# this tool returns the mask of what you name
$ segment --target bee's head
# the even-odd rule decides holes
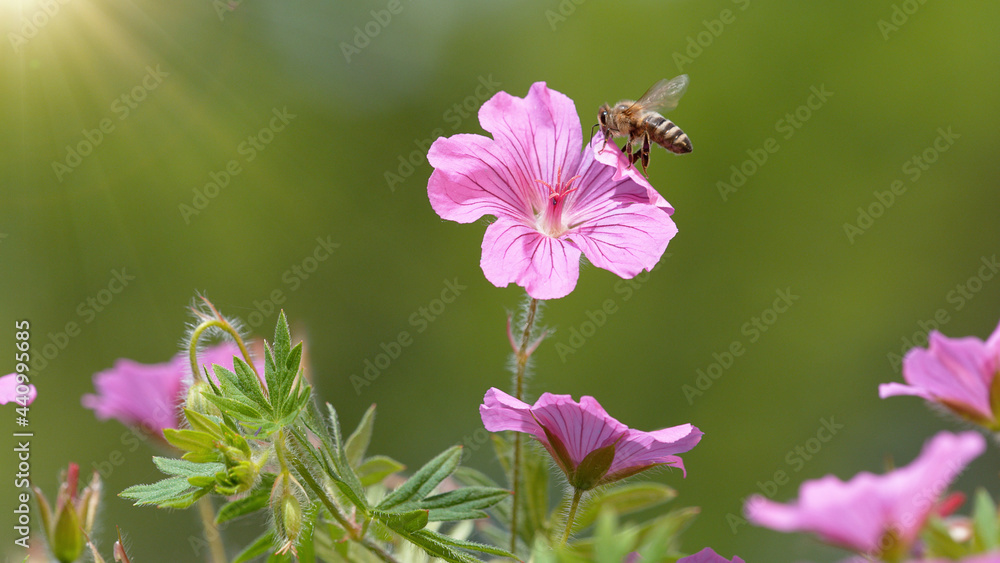
[[[603,132],[608,129],[608,120],[611,109],[609,105],[605,103],[599,108],[598,117],[600,126]]]

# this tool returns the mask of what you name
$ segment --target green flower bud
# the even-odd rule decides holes
[[[208,400],[205,396],[209,394],[214,394],[210,385],[204,381],[197,381],[189,387],[185,404],[186,408],[200,414],[221,417],[221,412],[217,405]]]

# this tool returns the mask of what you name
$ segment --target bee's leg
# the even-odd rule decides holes
[[[649,135],[648,133],[644,135],[643,143],[641,151],[642,165],[644,174],[648,176],[646,173],[649,161],[649,156],[651,148]]]

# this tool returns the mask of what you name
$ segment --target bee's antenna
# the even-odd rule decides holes
[[[594,135],[594,130],[600,125],[598,124],[594,124],[591,131],[591,140],[587,142],[592,142]]]

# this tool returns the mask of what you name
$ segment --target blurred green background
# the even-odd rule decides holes
[[[109,467],[99,543],[109,552],[116,523],[125,529],[137,561],[197,560],[184,538],[197,534],[195,515],[129,507],[115,492],[157,478],[148,444],[131,451],[120,423],[99,421],[79,403],[94,374],[123,356],[152,364],[177,352],[194,292],[203,290],[223,312],[246,319],[259,337],[272,335],[276,296],[308,346],[317,391],[353,425],[370,403],[379,404],[374,449],[415,467],[452,443],[467,442],[467,464],[500,475],[483,438],[477,407],[489,386],[509,387],[505,314],[522,303],[521,288],[495,289],[478,268],[485,220],[468,226],[440,220],[427,203],[425,149],[439,134],[482,133],[474,111],[498,88],[520,97],[538,80],[574,99],[585,130],[595,123],[599,104],[640,95],[654,81],[687,72],[692,85],[671,117],[693,140],[694,153],[678,158],[657,148],[651,156],[650,181],[675,207],[679,232],[657,270],[630,285],[606,271],[584,265],[576,291],[545,306],[542,324],[556,331],[537,352],[531,393],[591,394],[624,423],[644,430],[691,422],[706,432],[700,446],[684,456],[689,477],[668,471],[652,476],[680,489],[676,504],[703,507],[683,543],[691,553],[705,546],[749,561],[835,561],[844,554],[806,538],[730,523],[746,495],[763,490],[782,502],[796,496],[799,483],[831,472],[845,479],[862,470],[881,472],[887,456],[905,465],[932,433],[959,425],[930,413],[918,399],[878,400],[877,383],[901,379],[891,358],[922,338],[941,309],[945,335],[987,337],[1000,319],[1000,276],[984,265],[1000,253],[998,127],[1000,120],[1000,3],[926,0],[827,3],[753,0],[603,2],[575,0],[489,3],[447,1],[283,2],[1,1],[0,65],[0,264],[1,356],[13,370],[14,319],[30,319],[34,352],[61,341],[62,347],[33,372],[41,396],[31,409],[32,479],[50,493],[67,462]],[[11,530],[14,497],[13,410],[6,407],[0,441],[0,529]],[[372,383],[356,392],[351,380],[404,330],[414,340]],[[956,485],[968,492],[979,482],[997,494],[995,447],[973,464]],[[842,426],[831,440],[803,458],[794,448],[813,446],[823,418]],[[435,303],[449,281],[465,287],[453,304]],[[799,296],[786,311],[769,313],[780,290]],[[119,294],[106,291],[116,271],[135,277]],[[324,260],[312,260],[319,239],[340,245]],[[724,353],[738,340],[745,353],[728,359]],[[60,336],[70,321],[81,326],[76,336]],[[204,191],[214,176],[226,187]],[[610,299],[614,314],[595,314]],[[754,338],[754,318],[768,321]],[[722,376],[699,381],[699,369]],[[781,470],[789,481],[770,485]],[[421,308],[436,311],[421,324]]]

